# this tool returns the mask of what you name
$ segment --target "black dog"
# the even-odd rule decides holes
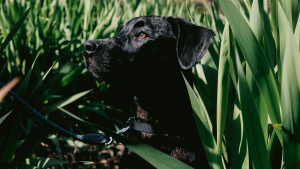
[[[114,37],[110,38],[86,41],[84,44],[84,51],[83,53],[85,65],[97,80],[101,81],[103,80],[109,84],[118,86],[135,96],[137,104],[137,114],[136,118],[132,120],[131,125],[145,124],[144,130],[139,128],[130,131],[129,136],[154,147],[196,168],[206,168],[208,164],[206,156],[202,146],[193,115],[190,100],[182,74],[183,73],[191,85],[192,83],[192,73],[191,68],[201,60],[210,45],[215,34],[209,29],[195,25],[183,19],[169,17],[151,16],[146,16],[133,19],[121,26],[118,34]],[[121,158],[120,168],[152,168],[152,166],[148,163],[129,150],[125,149]]]

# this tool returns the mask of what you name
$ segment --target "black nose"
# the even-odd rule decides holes
[[[95,51],[97,47],[96,43],[95,43],[92,41],[85,41],[83,45],[84,45],[84,51],[88,53],[94,52]]]

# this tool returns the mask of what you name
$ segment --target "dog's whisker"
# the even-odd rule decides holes
[[[112,62],[116,61],[122,64],[122,61],[120,59],[116,58],[112,58]]]

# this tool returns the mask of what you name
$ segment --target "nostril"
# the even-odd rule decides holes
[[[88,41],[84,42],[84,50],[87,52],[91,52],[95,51],[97,46],[96,43],[95,43],[91,41]]]
[[[88,51],[93,51],[93,47],[88,45],[86,47],[87,52]]]

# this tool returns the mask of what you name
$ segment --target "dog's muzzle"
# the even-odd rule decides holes
[[[111,53],[113,46],[109,39],[105,40],[93,40],[84,42],[83,47],[83,49],[84,63],[88,70],[92,73],[95,78],[99,80],[103,80],[103,76],[104,76],[111,71],[116,64],[120,64],[120,63],[116,58],[112,57],[112,53]]]

